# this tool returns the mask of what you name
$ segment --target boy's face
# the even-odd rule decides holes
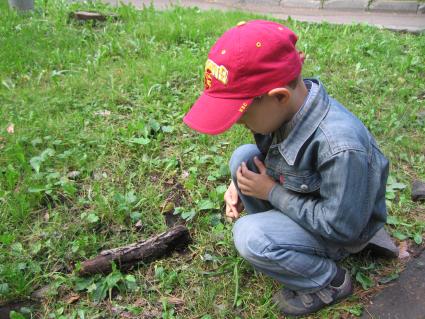
[[[283,94],[266,94],[260,97],[255,98],[241,118],[236,123],[244,125],[254,133],[267,134],[271,133],[278,129],[282,124],[290,120],[294,114],[291,106],[290,99],[291,94],[289,90],[283,89],[287,91]]]

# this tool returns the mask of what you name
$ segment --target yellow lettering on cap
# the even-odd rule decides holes
[[[212,76],[213,76],[218,80],[225,85],[227,84],[228,80],[228,71],[225,66],[221,65],[220,66],[210,59],[206,60],[205,71],[206,72],[210,71]]]
[[[245,101],[240,108],[239,111],[239,112],[243,113],[246,109],[248,106],[248,105]]]

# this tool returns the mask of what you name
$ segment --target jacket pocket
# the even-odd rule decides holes
[[[320,187],[321,178],[317,172],[309,171],[305,172],[300,172],[300,174],[287,174],[283,173],[284,178],[283,181],[282,186],[290,190],[301,193],[309,193],[317,191]]]

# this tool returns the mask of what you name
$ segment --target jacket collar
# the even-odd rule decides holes
[[[307,98],[307,101],[294,116],[296,117],[296,123],[286,139],[279,143],[278,148],[281,154],[289,165],[294,165],[298,154],[301,148],[310,137],[312,136],[327,113],[329,109],[329,97],[325,89],[320,81],[316,79],[305,79],[317,84],[316,89],[311,89]]]

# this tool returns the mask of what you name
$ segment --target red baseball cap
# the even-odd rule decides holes
[[[293,80],[300,74],[302,66],[302,59],[295,46],[298,38],[290,29],[278,23],[264,20],[254,20],[247,22],[239,22],[237,26],[226,31],[217,41],[210,50],[205,67],[204,80],[204,91],[183,119],[189,127],[199,132],[214,135],[224,132],[237,122],[255,97],[265,94],[274,88],[286,85]]]

